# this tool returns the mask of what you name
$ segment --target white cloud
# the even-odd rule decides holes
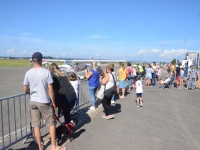
[[[184,53],[184,49],[179,49],[177,50],[174,49],[170,50],[164,50],[160,55],[160,57],[167,58],[174,58],[178,57],[182,55],[184,55],[185,51]]]
[[[152,52],[155,53],[159,53],[162,52],[158,49],[152,49]]]
[[[24,50],[19,54],[23,55],[27,53],[26,50]]]
[[[148,52],[147,50],[142,50],[142,49],[135,55],[140,55],[145,53],[149,53]]]
[[[7,54],[14,54],[15,52],[13,47],[12,49],[9,49],[7,50]]]
[[[109,39],[109,37],[96,34],[91,35],[85,37],[89,38],[87,39]]]
[[[62,53],[61,56],[66,56],[66,53]]]
[[[97,54],[95,55],[97,56],[101,56],[101,54],[99,53]]]

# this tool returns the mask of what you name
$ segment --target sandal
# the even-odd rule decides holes
[[[68,148],[61,146],[56,146],[56,150],[66,150]]]
[[[108,117],[104,115],[101,117],[105,119]]]
[[[66,147],[62,147],[62,145],[59,150],[66,150],[67,148]]]
[[[114,116],[112,115],[107,116],[105,119],[110,120],[110,119],[114,119]]]

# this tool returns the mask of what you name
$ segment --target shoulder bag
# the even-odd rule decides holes
[[[116,86],[116,82],[114,77],[112,73],[111,74],[113,78],[114,86],[104,91],[104,96],[110,96],[110,97],[116,94],[117,93]]]
[[[102,100],[104,97],[105,86],[103,85],[102,84],[96,95],[97,99]]]

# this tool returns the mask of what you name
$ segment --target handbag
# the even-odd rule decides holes
[[[96,95],[97,99],[98,99],[102,100],[104,97],[105,86],[103,85],[102,84]]]
[[[108,96],[111,97],[117,93],[116,86],[116,82],[114,77],[112,73],[111,74],[113,78],[114,84],[114,86],[104,91],[104,96]]]

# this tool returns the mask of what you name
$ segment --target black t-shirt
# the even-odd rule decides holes
[[[59,76],[59,77],[54,74],[52,74],[53,82],[53,86],[55,94],[56,95],[58,95],[62,97],[65,96],[67,98],[71,98],[76,97],[76,95],[75,91],[73,87],[66,76]]]
[[[180,76],[180,67],[176,67],[176,76]]]

